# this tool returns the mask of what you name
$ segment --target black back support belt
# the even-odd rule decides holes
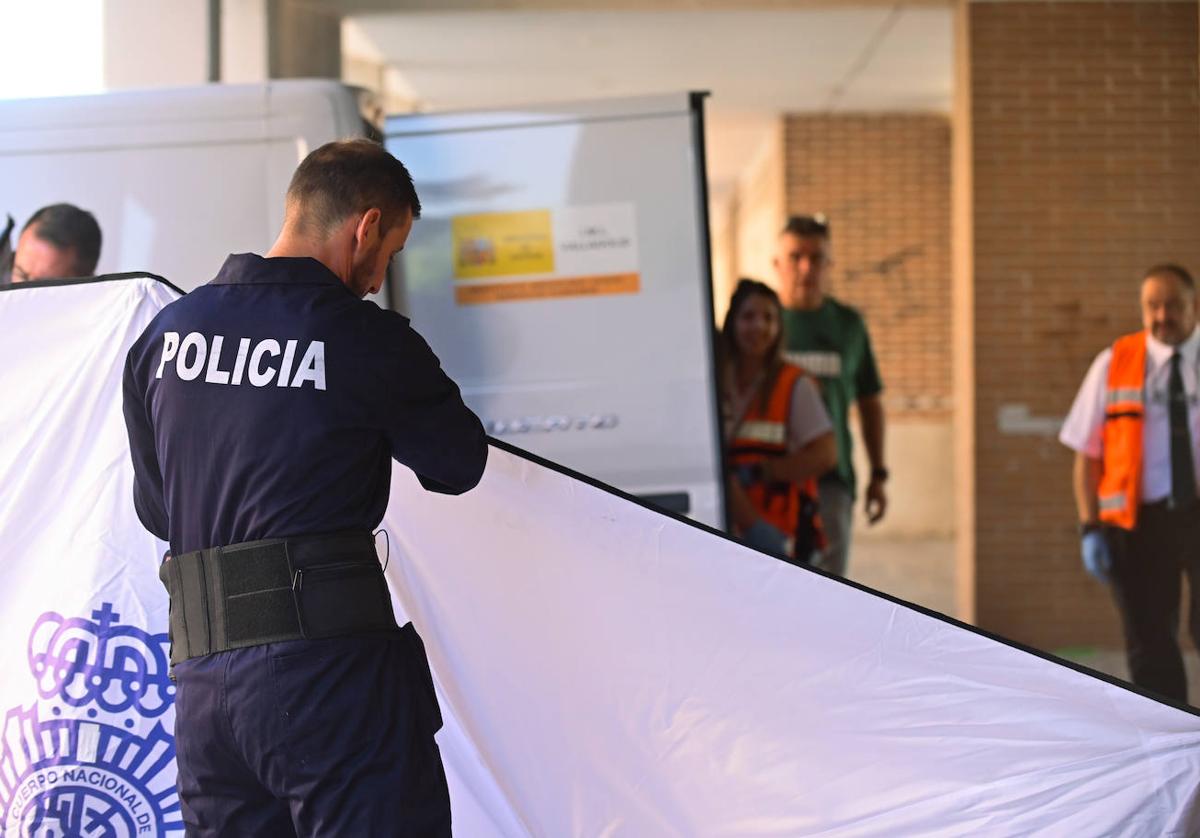
[[[391,630],[397,627],[388,590],[369,531],[247,542],[167,557],[160,569],[160,576],[170,595],[171,664],[221,651],[295,639],[315,639],[363,632]]]

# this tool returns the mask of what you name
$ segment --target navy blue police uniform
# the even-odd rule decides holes
[[[477,485],[487,458],[486,433],[426,343],[403,316],[357,298],[329,269],[315,259],[231,255],[213,281],[165,307],[132,346],[125,365],[123,402],[135,472],[134,502],[142,524],[172,547],[162,575],[172,593],[172,657],[177,684],[176,719],[179,788],[188,835],[449,835],[450,813],[444,772],[433,735],[441,724],[423,647],[411,625],[397,629],[386,595],[369,533],[381,522],[389,498],[391,459],[409,467],[427,490],[457,495]],[[281,631],[273,615],[297,622],[297,632]],[[178,605],[172,583],[193,592]]]

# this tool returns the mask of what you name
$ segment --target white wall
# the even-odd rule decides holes
[[[103,0],[40,0],[40,2],[0,2],[2,29],[6,37],[0,52],[0,99],[60,96],[96,93],[104,90],[103,45],[99,33],[102,27]]]
[[[954,489],[953,426],[950,420],[917,420],[891,421],[885,427],[885,457],[890,474],[887,489],[889,505],[884,520],[870,527],[863,511],[864,493],[870,473],[856,415],[850,418],[855,438],[854,462],[859,481],[859,496],[855,513],[855,538],[952,538],[955,533],[956,502]]]
[[[736,235],[736,262],[738,276],[746,276],[774,285],[773,259],[777,236],[785,217],[784,161],[783,148],[783,126],[781,118],[765,135],[754,156],[750,158],[738,183],[738,203]]]
[[[738,277],[749,276],[769,283],[773,282],[771,263],[775,238],[784,215],[782,120],[775,119],[764,122],[760,115],[749,116],[739,125],[737,119],[727,115],[722,119],[721,132],[709,130],[708,137],[711,177],[712,159],[726,158],[747,146],[746,137],[752,134],[756,139],[740,174],[735,180],[710,184],[710,232],[713,253],[714,307],[718,325],[722,322]],[[730,148],[724,148],[721,141],[730,137]]]
[[[118,89],[201,85],[210,79],[208,0],[103,0],[103,87]],[[338,77],[341,67],[339,18],[336,12],[298,2],[259,0],[220,0],[220,80],[226,83],[256,83],[272,78],[315,77]]]
[[[119,89],[195,85],[208,81],[208,3],[202,0],[105,0],[103,10],[103,48],[104,86],[108,89]]]
[[[221,0],[221,80],[227,83],[255,83],[265,81],[269,76],[269,56],[268,10],[266,0]]]

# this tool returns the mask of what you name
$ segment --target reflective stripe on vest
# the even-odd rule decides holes
[[[1106,523],[1126,529],[1133,529],[1136,525],[1141,489],[1141,475],[1143,456],[1144,392],[1146,353],[1146,339],[1144,331],[1120,337],[1113,345],[1106,387],[1106,405],[1104,425],[1102,431],[1103,461],[1098,493],[1099,518]]]
[[[738,440],[776,446],[786,446],[786,424],[781,421],[755,420],[743,421],[737,435]]]
[[[1101,511],[1119,510],[1124,508],[1126,500],[1125,495],[1115,494],[1117,495],[1100,496],[1098,499],[1098,506]]]
[[[1142,389],[1124,388],[1115,388],[1107,391],[1106,396],[1106,405],[1111,406],[1122,404],[1129,404],[1144,405],[1144,393]]]

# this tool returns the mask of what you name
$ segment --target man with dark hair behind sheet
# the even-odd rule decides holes
[[[13,256],[12,233],[15,226],[14,220],[10,214],[6,219],[0,237],[0,284],[11,282],[12,260]]]
[[[172,547],[160,573],[170,593],[180,798],[189,835],[450,835],[450,811],[446,781],[434,735],[442,724],[423,646],[412,624],[397,628],[372,535],[388,504],[392,458],[413,470],[427,491],[463,493],[480,481],[488,452],[484,430],[430,349],[403,316],[361,299],[381,287],[389,260],[402,248],[421,209],[408,170],[374,142],[355,140],[322,145],[300,164],[288,189],[283,230],[267,255],[230,255],[216,278],[163,309],[129,352],[124,379],[124,407],[135,470],[134,502],[143,524]]]
[[[24,225],[11,260],[8,266],[12,282],[23,282],[32,280],[89,277],[94,274],[101,253],[102,237],[100,228],[93,214],[66,202],[43,207],[35,212]]]

